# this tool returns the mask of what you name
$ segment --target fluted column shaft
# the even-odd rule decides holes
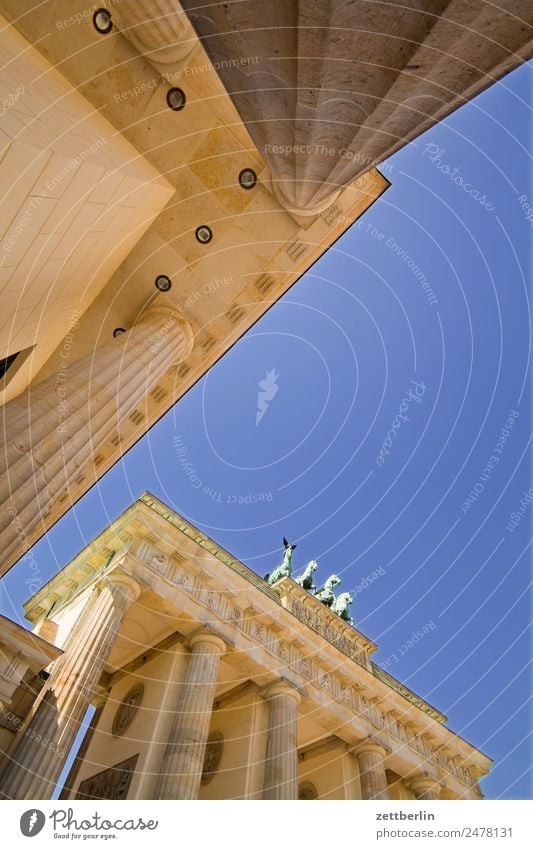
[[[197,47],[198,43],[193,29],[180,5],[172,0],[121,0],[120,5],[113,9],[113,19],[118,21],[123,35],[135,46],[138,51],[158,67],[168,66],[174,80],[176,79],[176,65],[179,69]]]
[[[272,684],[263,694],[267,700],[269,710],[263,798],[270,800],[294,800],[298,798],[297,777],[297,708],[300,698],[296,690],[284,682]]]
[[[530,55],[530,28],[524,24],[528,4],[520,0],[509,0],[505,3],[488,3],[483,0],[421,0],[415,3],[376,4],[365,0],[299,0],[265,3],[180,0],[236,108],[271,173],[273,189],[282,206],[299,214],[317,213],[333,201],[336,192],[405,145]],[[234,61],[236,57],[254,57],[253,67]]]
[[[80,473],[91,457],[96,455],[169,367],[184,358],[192,347],[193,335],[189,326],[173,307],[154,307],[147,310],[132,329],[73,363],[70,356],[75,348],[75,336],[70,346],[61,350],[61,370],[11,401],[2,410],[2,441],[0,456],[0,547],[3,555],[1,573],[21,556],[46,528],[42,521],[48,516],[57,500]]]
[[[190,641],[191,653],[185,679],[180,690],[173,724],[163,758],[155,798],[162,799],[197,799],[199,790],[208,736],[215,690],[221,654],[226,648],[223,640],[213,634],[202,633],[194,636]]]
[[[139,594],[140,588],[136,581],[124,575],[112,573],[100,587],[94,589],[93,595],[67,640],[63,655],[55,662],[51,675],[21,736],[20,741],[9,761],[0,781],[1,794],[6,798],[23,799],[47,799],[51,796],[88,706],[130,604]]]
[[[411,781],[409,785],[417,800],[440,800],[440,788],[438,783],[432,779],[428,778],[419,778]]]
[[[359,746],[356,751],[356,756],[359,766],[362,800],[389,800],[388,786],[384,762],[386,751],[376,743],[370,742]]]

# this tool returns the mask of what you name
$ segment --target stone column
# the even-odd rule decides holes
[[[267,165],[280,202],[302,215],[331,200],[332,194],[387,157],[530,56],[530,28],[524,25],[528,4],[517,0],[500,3],[425,0],[415,3],[389,3],[384,6],[362,0],[282,0],[278,2],[204,2],[180,0],[240,116]],[[162,31],[161,19],[155,15],[151,27]],[[234,61],[236,57],[253,57],[253,63]]]
[[[183,67],[185,62],[199,46],[193,29],[180,5],[172,0],[121,0],[120,5],[111,9],[114,21],[118,20],[121,33],[128,39],[141,54],[163,72],[169,72],[171,81],[180,78],[174,73]]]
[[[279,681],[268,687],[263,694],[267,701],[269,710],[263,798],[271,800],[294,800],[298,798],[297,777],[297,708],[300,698],[298,692],[284,681]]]
[[[364,800],[389,800],[389,795],[384,760],[386,753],[383,747],[372,741],[367,741],[358,746],[355,752],[359,767],[362,798]]]
[[[156,788],[155,799],[197,799],[199,790],[212,711],[213,701],[221,655],[226,649],[224,641],[215,635],[208,632],[201,632],[190,639],[191,653],[185,678],[179,693],[174,720],[161,765],[159,781]]]
[[[72,482],[98,453],[139,404],[143,409],[148,392],[169,367],[183,359],[191,350],[193,339],[192,329],[174,308],[156,306],[147,310],[130,330],[74,362],[76,339],[61,349],[61,370],[11,401],[2,410],[2,440],[0,455],[0,547],[2,553],[1,575],[30,547],[47,528],[46,519],[59,499],[67,492]]]
[[[63,655],[55,662],[50,677],[11,757],[0,782],[0,792],[5,798],[20,799],[46,799],[50,798],[108,658],[129,606],[140,594],[140,585],[128,576],[113,572],[98,586],[94,588],[93,595],[66,642]]]
[[[440,786],[435,780],[428,777],[419,777],[414,779],[409,783],[409,787],[415,795],[417,800],[440,800]]]

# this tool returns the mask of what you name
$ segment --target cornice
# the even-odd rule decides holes
[[[31,665],[38,665],[42,667],[46,666],[57,658],[63,653],[61,649],[48,642],[38,635],[24,628],[24,627],[0,614],[1,632],[0,641],[7,645],[13,650],[27,658]]]

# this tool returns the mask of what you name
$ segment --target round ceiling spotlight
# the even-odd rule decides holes
[[[93,15],[93,24],[98,33],[103,34],[107,34],[113,29],[113,25],[110,12],[104,8],[98,8]]]
[[[158,291],[163,292],[168,292],[171,288],[172,285],[171,280],[167,275],[158,275],[155,280],[155,286]]]
[[[169,89],[166,96],[166,100],[169,107],[171,109],[174,111],[178,111],[182,110],[185,106],[186,102],[186,96],[183,90],[176,87],[174,87]]]
[[[125,329],[121,327],[118,327],[113,330],[113,338],[115,338],[122,334],[126,332],[126,330]]]
[[[245,168],[240,172],[239,177],[239,183],[242,188],[248,190],[254,188],[257,182],[257,176],[254,170],[250,168]]]
[[[211,240],[213,235],[211,229],[206,225],[201,225],[196,229],[195,234],[196,238],[200,243],[205,244],[209,243]]]

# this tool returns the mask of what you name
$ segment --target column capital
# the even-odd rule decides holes
[[[387,752],[384,746],[369,738],[351,747],[351,752],[356,755],[363,754],[368,752],[377,754],[383,758],[386,756]]]
[[[269,176],[267,184],[269,186],[272,193],[281,206],[293,215],[302,217],[315,216],[326,210],[330,206],[334,203],[341,193],[342,189],[332,189],[331,193],[324,199],[317,204],[307,205],[300,208],[295,205],[285,193],[283,189],[283,184]]]
[[[114,571],[108,575],[104,576],[101,583],[105,586],[106,583],[112,584],[120,587],[125,594],[129,596],[132,602],[136,600],[141,595],[142,588],[139,582],[130,576],[120,572]]]
[[[352,749],[358,763],[362,800],[389,800],[388,784],[386,772],[385,758],[387,753],[386,748],[371,738],[367,738]]]
[[[193,649],[197,646],[210,645],[218,648],[220,654],[226,653],[227,646],[224,640],[220,637],[209,631],[201,631],[196,633],[189,639],[188,644],[191,649]]]
[[[298,705],[301,700],[301,697],[299,693],[293,685],[283,679],[281,679],[268,685],[262,690],[260,691],[260,695],[267,700],[277,696],[286,696],[292,698]]]
[[[194,345],[194,341],[195,335],[190,323],[175,307],[167,304],[160,304],[156,303],[147,307],[140,315],[135,324],[138,324],[154,320],[164,321],[165,323],[159,331],[163,336],[168,322],[168,330],[174,324],[178,325],[184,336],[184,347],[181,355],[181,359],[186,358],[191,352]]]
[[[440,786],[439,782],[432,778],[427,776],[416,776],[405,782],[407,785],[413,792],[425,792],[427,791],[440,793]]]

